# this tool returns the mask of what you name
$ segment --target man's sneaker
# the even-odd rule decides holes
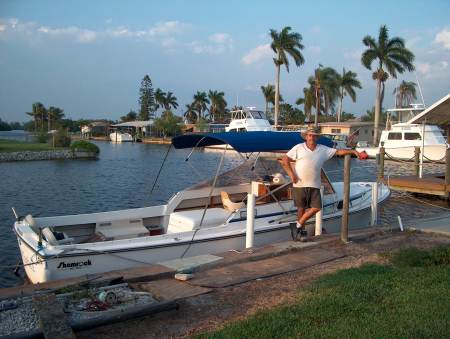
[[[300,235],[299,241],[301,242],[305,242],[308,241],[308,236],[307,231],[303,228],[298,231],[297,236]]]

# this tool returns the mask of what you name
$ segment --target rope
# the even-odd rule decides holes
[[[159,177],[162,171],[162,169],[170,151],[172,146],[172,144],[170,144],[168,148],[162,163],[157,174],[150,192],[150,196],[151,196],[153,191],[155,187]]]
[[[410,162],[416,157],[414,156],[407,160],[403,160],[403,159],[396,158],[390,155],[386,152],[385,151],[385,156],[387,156],[390,160],[398,162]]]
[[[445,162],[445,160],[446,156],[444,154],[444,157],[438,160],[432,160],[425,156],[425,153],[423,156],[424,160],[425,158],[428,162],[432,163],[441,164]]]

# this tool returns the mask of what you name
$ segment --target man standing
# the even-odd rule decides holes
[[[317,143],[320,134],[316,128],[310,126],[304,134],[305,142],[296,145],[283,157],[282,162],[283,167],[292,180],[294,202],[297,208],[297,224],[291,224],[291,229],[293,240],[297,240],[299,234],[300,236],[300,241],[305,241],[307,234],[305,227],[307,221],[322,209],[322,204],[320,191],[321,183],[321,171],[324,163],[336,155],[342,156],[348,154],[360,156],[359,152],[352,150],[337,150]],[[294,171],[291,166],[291,162],[296,162]]]

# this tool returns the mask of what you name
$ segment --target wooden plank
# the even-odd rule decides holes
[[[199,286],[214,288],[220,288],[243,283],[260,278],[265,278],[297,270],[304,269],[322,263],[340,258],[346,256],[340,253],[319,248],[314,248],[300,253],[288,254],[263,260],[216,268],[203,272],[196,273],[193,279],[188,282],[189,284]]]
[[[47,294],[35,295],[32,298],[33,307],[38,317],[40,326],[45,338],[50,339],[54,338],[57,339],[75,339],[76,337],[71,328],[61,305],[56,298],[55,293],[51,293]]]

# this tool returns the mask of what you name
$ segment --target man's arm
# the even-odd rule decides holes
[[[281,161],[282,166],[286,172],[290,177],[293,183],[296,183],[298,180],[298,178],[296,174],[292,169],[291,164],[292,159],[291,159],[286,155],[284,155]]]
[[[351,150],[341,149],[336,151],[335,155],[340,156],[344,156],[348,154],[350,155],[354,155],[359,158],[360,157],[360,153],[358,151],[354,150]]]

